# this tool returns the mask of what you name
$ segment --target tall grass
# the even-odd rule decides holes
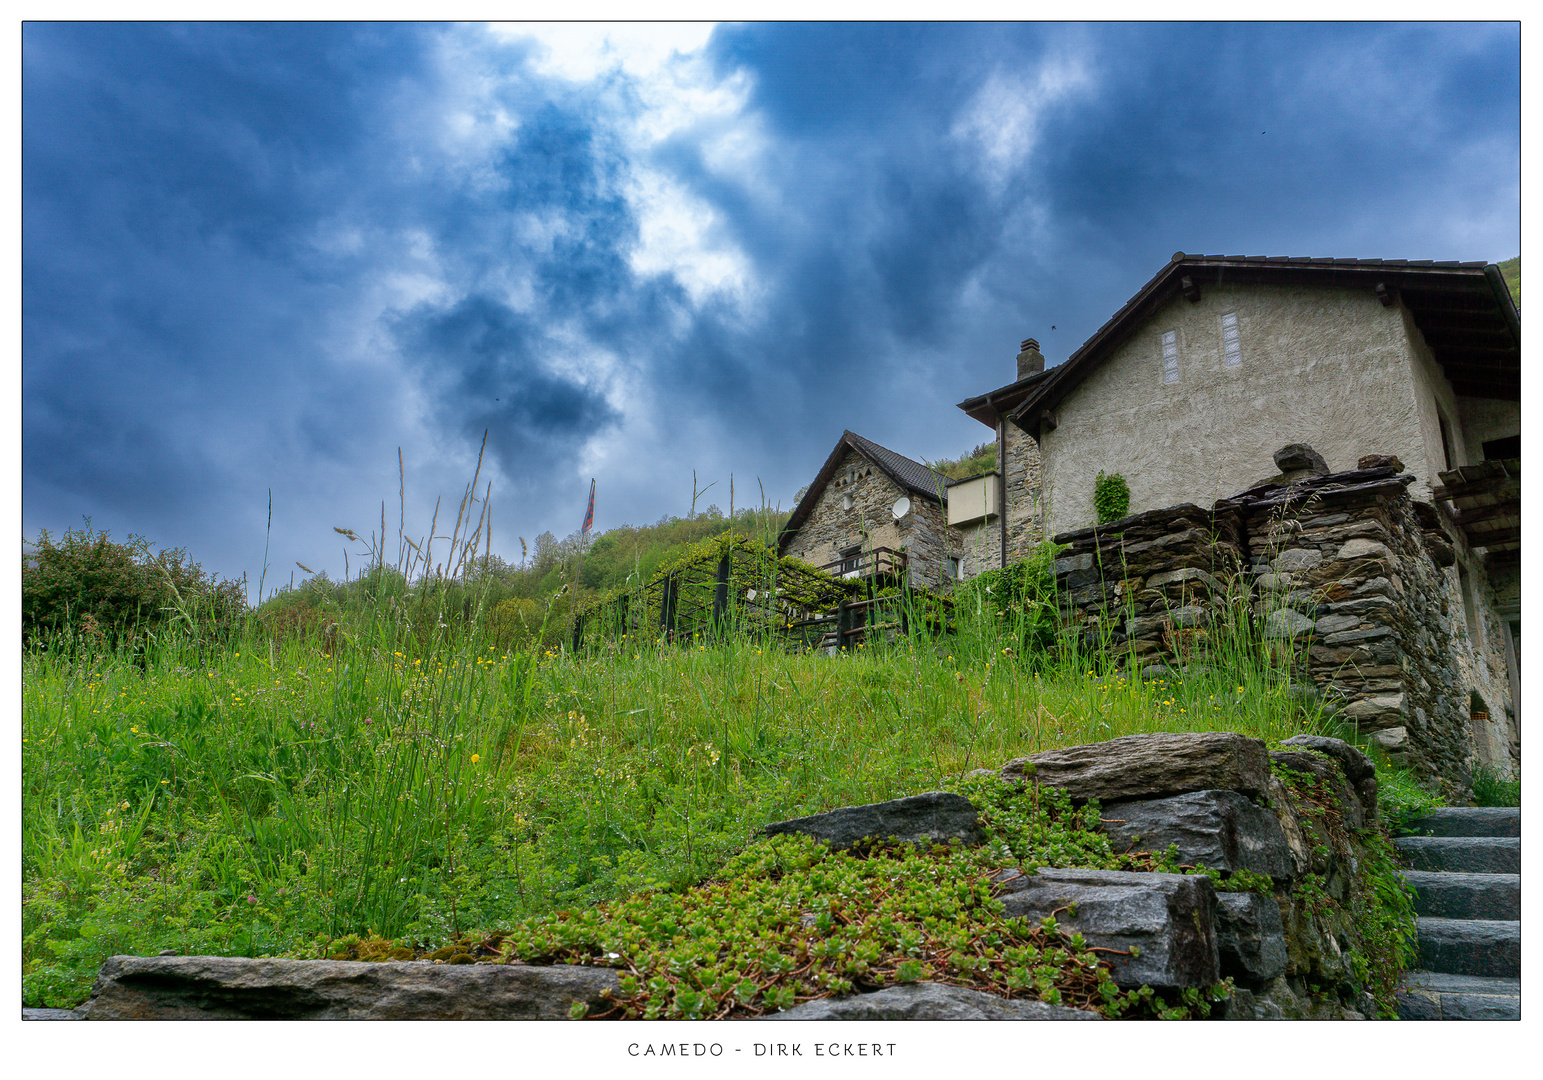
[[[507,924],[525,915],[594,903],[652,882],[680,887],[702,878],[769,821],[936,788],[943,779],[1037,751],[1140,732],[1227,729],[1272,740],[1322,726],[1314,707],[1290,693],[1289,680],[1244,640],[1182,673],[1147,679],[1103,656],[1037,649],[1033,616],[961,603],[954,633],[934,638],[917,612],[908,635],[873,641],[835,656],[788,653],[775,638],[738,633],[668,645],[630,638],[576,654],[540,645],[504,652],[486,635],[479,602],[452,591],[490,539],[473,480],[437,559],[431,539],[402,541],[396,566],[383,563],[381,537],[370,539],[366,572],[402,585],[374,590],[341,633],[279,638],[255,622],[220,648],[199,647],[195,626],[167,628],[142,654],[29,652],[23,659],[24,990],[28,1003],[66,1005],[81,1001],[101,960],[117,951],[318,956],[336,937],[367,932],[428,943]]]

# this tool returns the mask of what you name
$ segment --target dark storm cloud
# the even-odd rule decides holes
[[[261,555],[266,489],[274,488],[276,541],[310,564],[308,537],[379,513],[379,496],[396,491],[396,447],[404,447],[409,492],[452,493],[486,429],[497,484],[518,499],[512,535],[575,527],[591,452],[633,480],[599,476],[601,528],[686,508],[662,503],[659,484],[758,474],[785,504],[847,426],[914,456],[956,454],[989,435],[951,405],[1009,380],[1018,340],[1038,336],[1052,364],[1069,354],[1177,251],[1501,260],[1518,251],[1519,37],[1514,25],[1254,24],[757,24],[717,28],[705,52],[720,79],[744,75],[744,107],[679,124],[656,143],[638,136],[650,91],[623,70],[575,81],[539,68],[540,46],[468,26],[26,24],[23,40],[23,530],[68,527],[80,516],[189,547],[227,573],[251,568]],[[711,217],[713,241],[743,267],[743,290],[686,287],[697,253],[643,272],[647,212],[635,188],[647,171]],[[715,140],[744,132],[757,149],[736,166]]]
[[[399,329],[404,350],[429,369],[437,391],[435,399],[443,423],[471,440],[488,431],[490,447],[503,464],[506,475],[517,481],[542,473],[618,416],[602,395],[545,369],[539,358],[554,351],[542,328],[527,317],[485,296],[470,296],[447,311],[405,317]]]

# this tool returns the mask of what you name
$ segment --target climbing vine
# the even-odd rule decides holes
[[[1094,502],[1098,524],[1104,524],[1128,516],[1130,504],[1130,494],[1127,482],[1121,474],[1117,473],[1106,474],[1100,470],[1095,481]]]

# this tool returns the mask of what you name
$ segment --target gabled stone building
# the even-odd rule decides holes
[[[913,584],[934,589],[944,589],[961,574],[961,536],[948,525],[948,478],[933,469],[846,430],[794,510],[779,539],[779,553],[843,575],[904,572]]]

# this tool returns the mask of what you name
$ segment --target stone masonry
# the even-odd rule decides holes
[[[1054,564],[1064,617],[1090,647],[1104,647],[1143,663],[1160,660],[1181,662],[1229,623],[1238,627],[1243,615],[1289,652],[1293,668],[1318,688],[1338,715],[1419,773],[1466,787],[1475,761],[1513,768],[1513,743],[1476,747],[1469,709],[1477,657],[1482,655],[1493,695],[1495,657],[1469,643],[1454,566],[1457,557],[1433,507],[1413,501],[1406,490],[1413,479],[1395,458],[1367,458],[1371,467],[1263,484],[1219,503],[1210,511],[1188,504],[1142,513],[1103,526],[1060,534],[1054,540],[1070,547]]]
[[[787,547],[786,554],[816,566],[832,563],[845,551],[858,546],[867,552],[879,547],[906,551],[911,584],[936,589],[944,587],[944,558],[960,556],[960,541],[956,531],[948,528],[944,511],[938,502],[904,491],[864,456],[853,449],[848,451],[792,543]],[[891,510],[902,495],[910,498],[910,511],[897,522]]]

